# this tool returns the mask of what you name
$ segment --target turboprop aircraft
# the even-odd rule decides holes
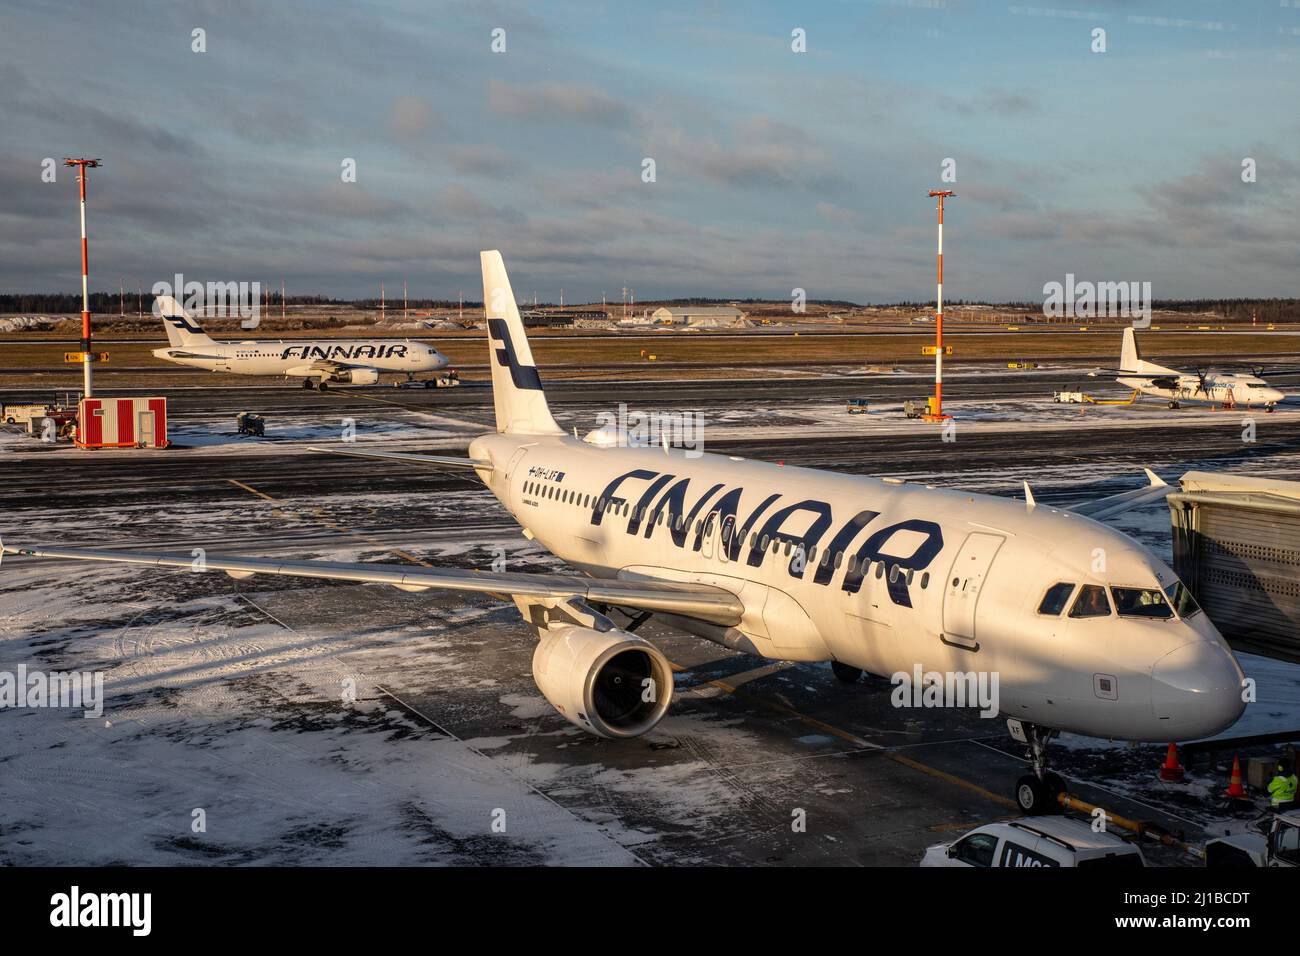
[[[1284,400],[1285,394],[1263,380],[1258,372],[1232,372],[1214,369],[1198,369],[1193,373],[1183,372],[1143,360],[1139,351],[1133,327],[1124,328],[1119,369],[1114,370],[1118,382],[1143,394],[1166,398],[1171,409],[1177,409],[1184,401],[1216,404],[1225,407],[1262,405],[1267,412],[1272,412],[1277,403]]]
[[[153,350],[153,356],[176,363],[216,371],[251,375],[301,377],[305,388],[319,387],[322,392],[332,383],[368,385],[377,383],[381,371],[404,372],[410,380],[415,373],[443,369],[449,360],[430,345],[403,340],[383,339],[353,340],[216,342],[207,335],[199,325],[172,296],[157,296],[155,312],[161,316],[169,341],[169,347]]]
[[[1139,543],[1097,520],[1163,497],[1169,487],[1148,470],[1150,485],[1063,509],[1021,500],[669,448],[628,447],[605,429],[570,437],[553,419],[499,252],[481,253],[496,429],[471,441],[467,458],[344,449],[339,454],[472,472],[497,498],[529,537],[569,563],[579,575],[491,572],[373,563],[353,564],[209,554],[198,570],[220,570],[239,580],[260,573],[391,585],[410,591],[453,590],[509,597],[537,639],[532,671],[542,695],[571,723],[602,738],[630,738],[651,731],[670,707],[674,676],[665,655],[635,631],[649,617],[736,650],[772,659],[829,663],[840,679],[925,672],[998,675],[1000,712],[1029,750],[1031,769],[1015,785],[1016,800],[1027,814],[1051,810],[1064,783],[1048,770],[1047,743],[1060,731],[1120,740],[1168,742],[1209,736],[1231,726],[1243,712],[1242,672],[1223,639],[1170,568]],[[0,554],[196,569],[191,554],[2,545]]]

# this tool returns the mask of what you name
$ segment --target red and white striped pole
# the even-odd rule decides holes
[[[79,168],[78,179],[80,190],[80,217],[83,303],[81,348],[83,368],[83,387],[84,397],[92,397],[92,344],[88,292],[88,246],[86,222],[86,169],[101,166],[101,161],[97,159],[64,159],[65,166]]]
[[[929,196],[938,198],[938,221],[936,323],[935,369],[935,390],[934,407],[930,415],[935,419],[941,419],[945,417],[942,410],[942,373],[944,349],[943,338],[943,297],[942,293],[943,277],[943,218],[945,197],[955,196],[954,191],[944,190],[940,191],[930,191]]]

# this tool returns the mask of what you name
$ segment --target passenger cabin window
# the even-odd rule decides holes
[[[1163,619],[1173,618],[1173,612],[1162,591],[1158,589],[1148,589],[1112,587],[1111,593],[1117,613],[1121,616]]]
[[[1058,582],[1048,589],[1039,606],[1038,613],[1042,615],[1057,616],[1063,611],[1076,585],[1071,582]]]
[[[1069,613],[1070,618],[1088,618],[1104,616],[1109,616],[1111,612],[1105,589],[1097,585],[1083,585]]]

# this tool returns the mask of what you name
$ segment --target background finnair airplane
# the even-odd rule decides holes
[[[1047,769],[1047,742],[1061,729],[1095,737],[1161,742],[1209,736],[1233,724],[1243,711],[1242,672],[1225,642],[1168,566],[1133,539],[1095,521],[1165,495],[1168,487],[1148,471],[1152,485],[1063,510],[1025,501],[713,455],[694,457],[666,448],[636,448],[567,436],[551,416],[500,254],[481,253],[497,429],[472,441],[468,459],[347,449],[343,454],[473,471],[516,519],[524,532],[585,574],[581,576],[314,562],[208,555],[204,567],[240,578],[262,573],[388,584],[410,591],[445,589],[509,596],[538,639],[532,671],[543,696],[570,722],[600,737],[626,738],[649,732],[665,714],[673,694],[673,672],[661,651],[633,632],[648,616],[731,648],[775,659],[832,663],[837,677],[853,681],[869,673],[997,674],[1000,711],[1030,747],[1032,771],[1017,782],[1016,798],[1026,813],[1049,811],[1063,782]],[[2,546],[0,553],[193,569],[191,554]]]
[[[416,372],[434,371],[448,366],[448,359],[431,346],[421,343],[388,339],[351,340],[215,342],[172,296],[158,296],[156,306],[167,332],[170,347],[153,350],[153,356],[177,363],[216,371],[255,375],[283,375],[287,377],[302,377],[305,389],[317,384],[322,391],[331,383],[362,385],[376,384],[381,371],[404,372],[409,378]]]
[[[1270,386],[1257,373],[1238,373],[1209,369],[1186,373],[1143,360],[1139,351],[1133,328],[1129,327],[1124,330],[1119,370],[1115,370],[1118,382],[1141,393],[1167,399],[1170,408],[1178,408],[1183,401],[1219,404],[1230,407],[1236,405],[1261,405],[1269,412],[1286,397],[1283,392]]]

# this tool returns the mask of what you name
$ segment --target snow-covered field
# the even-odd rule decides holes
[[[789,816],[772,794],[796,785],[833,804],[847,791],[833,764],[806,760],[849,748],[842,739],[808,729],[777,744],[744,721],[711,709],[672,713],[634,758],[618,762],[578,730],[556,719],[530,679],[527,637],[513,610],[486,599],[448,602],[381,589],[260,580],[235,583],[223,576],[8,559],[0,572],[0,672],[28,669],[102,672],[106,704],[100,718],[57,708],[0,708],[0,864],[319,863],[339,864],[488,863],[616,864],[716,862],[743,828]],[[394,561],[394,549],[433,563],[485,568],[500,547],[516,568],[559,570],[558,562],[521,538],[484,490],[459,490],[428,494],[332,488],[270,501],[232,489],[228,506],[169,502],[165,524],[157,521],[158,500],[119,494],[109,509],[94,500],[51,516],[39,501],[6,499],[2,531],[9,541],[127,540],[139,547],[239,547],[341,561]],[[1132,430],[1135,442],[1148,429],[1228,419],[1211,410],[1107,409],[1007,401],[957,405],[959,444],[983,433],[1025,431],[1030,441],[1077,419]],[[706,440],[898,434],[935,426],[906,422],[891,405],[849,419],[838,402],[808,402],[723,410],[709,421]],[[895,475],[912,480],[1011,495],[1029,477],[1041,501],[1121,489],[1140,482],[1130,459],[1100,457],[1084,476],[1075,464],[1047,464],[1028,476],[1012,462],[964,470],[937,456],[934,465]],[[171,437],[187,449],[138,452],[140,462],[185,455],[207,469],[231,453],[309,461],[304,445],[341,439],[343,421],[277,415],[267,441],[237,437],[227,419],[179,418]],[[474,417],[387,407],[355,421],[357,446],[461,450],[482,427]],[[1300,718],[1300,668],[1241,654],[1259,696],[1231,735],[1295,729]],[[1137,784],[1097,741],[1065,740],[1073,755],[1094,762],[1089,779],[1135,800],[1153,800],[1150,781]],[[1111,522],[1168,558],[1168,508],[1157,503]],[[1300,470],[1300,451],[1281,449],[1263,460],[1218,458],[1216,469],[1294,477]],[[0,430],[0,462],[85,455]],[[825,675],[813,665],[776,666],[773,679],[784,693],[810,693]],[[565,406],[565,422],[593,428],[599,404]],[[1148,463],[1171,480],[1187,467],[1156,452]],[[1220,781],[1194,777],[1192,790],[1209,795]],[[685,689],[682,700],[706,700],[715,688]],[[1219,824],[1213,813],[1195,812],[1189,821]],[[706,840],[666,838],[684,832],[713,834]]]

